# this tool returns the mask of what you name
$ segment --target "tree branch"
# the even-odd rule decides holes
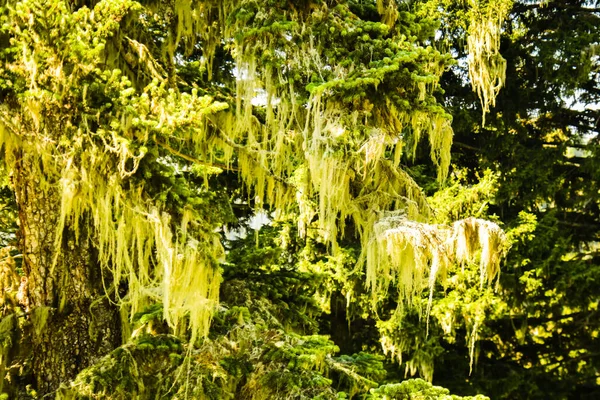
[[[239,171],[237,168],[223,164],[219,163],[212,163],[206,162],[185,154],[173,148],[166,143],[160,141],[154,138],[155,143],[172,154],[191,162],[197,164],[209,167],[218,168],[224,170],[235,171]]]
[[[462,148],[475,151],[478,152],[482,152],[482,149],[457,141],[453,141],[453,145],[455,145]]]

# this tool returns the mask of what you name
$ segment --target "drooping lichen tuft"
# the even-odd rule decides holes
[[[438,282],[444,284],[450,268],[453,264],[472,263],[479,259],[480,290],[486,282],[491,282],[499,273],[500,261],[506,253],[508,245],[504,232],[497,224],[472,217],[458,221],[451,225],[433,225],[415,222],[409,219],[402,213],[392,213],[380,218],[376,224],[369,241],[361,256],[367,266],[366,284],[373,296],[374,306],[379,299],[386,298],[390,287],[396,287],[398,307],[388,321],[380,321],[381,342],[384,351],[402,363],[402,354],[410,350],[415,353],[406,363],[407,371],[411,370],[412,376],[418,370],[430,380],[433,369],[433,360],[430,352],[418,350],[419,346],[428,346],[427,335],[418,341],[396,333],[403,322],[405,311],[416,308],[420,314],[422,301],[421,295],[425,289],[429,291],[426,308],[427,330],[428,331],[435,286]],[[470,328],[468,339],[472,366],[474,358],[474,348],[485,311],[486,302],[480,302],[475,305],[478,311],[467,315],[467,323]]]
[[[159,193],[150,192],[143,167],[148,160],[176,172],[182,165],[172,158],[185,156],[184,149],[204,163],[214,162],[239,174],[252,204],[271,207],[281,213],[299,210],[299,232],[315,231],[335,254],[339,239],[349,232],[360,238],[369,288],[381,296],[395,283],[400,301],[412,301],[424,288],[429,290],[429,311],[436,278],[443,274],[454,257],[452,243],[472,246],[460,253],[459,260],[470,260],[481,247],[482,282],[497,274],[498,259],[491,253],[501,247],[502,236],[493,228],[445,227],[427,224],[430,210],[423,192],[401,165],[403,158],[414,159],[422,142],[427,140],[440,183],[448,174],[452,136],[451,119],[435,101],[439,80],[451,57],[423,44],[433,38],[432,23],[398,11],[394,1],[377,1],[382,23],[360,19],[344,1],[332,8],[311,2],[298,7],[286,2],[211,1],[196,3],[176,1],[171,9],[162,2],[100,1],[93,12],[83,6],[72,14],[65,1],[54,0],[62,17],[47,22],[51,29],[66,33],[63,41],[33,40],[21,32],[48,29],[25,6],[14,33],[20,53],[12,68],[30,90],[18,101],[18,113],[4,106],[0,110],[3,148],[14,168],[16,152],[25,152],[37,169],[31,173],[49,178],[41,183],[59,192],[60,210],[55,238],[57,266],[63,229],[80,232],[79,223],[91,222],[101,264],[116,283],[127,282],[128,293],[120,299],[132,315],[148,302],[162,301],[165,319],[176,332],[190,328],[192,340],[206,334],[217,299],[219,281],[218,262],[224,252],[200,205],[173,210],[166,201],[168,188]],[[234,77],[231,87],[215,89],[226,101],[220,102],[192,87],[179,88],[176,74],[183,55],[201,48],[199,84],[214,90],[212,64],[218,48],[232,58],[228,70]],[[498,69],[487,61],[496,43],[487,36],[474,40],[474,57],[484,64],[473,64],[484,97],[498,85]],[[154,42],[127,36],[124,32],[137,23],[165,27]],[[41,1],[29,0],[22,3],[38,11],[44,7]]]
[[[500,273],[500,263],[502,259],[506,254],[508,247],[505,233],[498,225],[492,222],[471,217],[466,219],[457,221],[453,225],[453,233],[452,237],[454,252],[459,263],[473,262],[477,255],[479,259],[480,273],[480,282],[482,286],[485,282],[489,283]]]
[[[105,67],[103,54],[104,44],[119,27],[119,21],[139,10],[139,3],[100,1],[93,11],[83,7],[72,13],[64,2],[55,1],[53,5],[62,10],[58,19],[43,18],[45,5],[32,0],[23,3],[16,14],[14,39],[23,55],[9,67],[31,86],[19,104],[20,108],[1,105],[0,140],[8,166],[13,171],[24,167],[18,154],[25,154],[31,170],[26,172],[58,203],[59,214],[46,216],[56,225],[52,265],[40,266],[53,274],[62,267],[63,233],[70,229],[78,240],[89,240],[80,233],[90,234],[98,252],[98,260],[108,282],[117,285],[127,282],[127,292],[121,303],[132,315],[150,301],[163,302],[165,319],[177,333],[189,331],[192,340],[207,335],[211,317],[218,300],[220,277],[218,265],[223,255],[223,249],[210,223],[205,222],[202,211],[187,207],[177,210],[151,195],[139,177],[141,164],[148,155],[150,146],[157,146],[157,136],[168,140],[177,134],[180,140],[188,140],[192,136],[201,136],[208,115],[223,109],[223,105],[213,101],[211,97],[167,89],[165,81],[156,80],[138,91],[120,70]],[[57,29],[64,33],[64,42],[53,41],[44,36],[33,42],[20,26],[25,26],[33,32]],[[156,148],[153,152],[154,159],[168,169],[168,159],[158,157]],[[83,223],[89,223],[93,229],[80,229]],[[29,57],[34,53],[39,55],[35,62]],[[139,58],[150,57],[145,53],[139,53]],[[37,64],[44,62],[45,69],[41,70]],[[73,28],[65,31],[64,24]]]
[[[506,254],[507,246],[505,234],[499,226],[492,222],[474,218],[469,218],[455,222],[452,226],[440,225],[433,225],[411,221],[402,211],[388,214],[378,220],[366,247],[363,251],[363,258],[366,262],[367,268],[366,285],[375,294],[386,293],[391,283],[397,285],[400,300],[411,302],[414,296],[419,295],[426,286],[430,292],[430,302],[437,276],[445,276],[449,264],[455,261],[459,263],[472,262],[478,257],[480,265],[481,284],[492,281],[499,274],[501,258]]]
[[[490,106],[494,106],[496,97],[506,79],[506,61],[499,52],[502,26],[512,7],[512,0],[490,1],[470,0],[468,13],[470,17],[467,40],[469,75],[473,89],[477,94],[481,103],[483,116],[483,124],[485,124],[485,115],[489,110]]]

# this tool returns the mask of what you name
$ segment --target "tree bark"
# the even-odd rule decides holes
[[[28,315],[31,323],[31,334],[25,336],[31,338],[33,380],[39,395],[51,398],[62,383],[68,383],[84,368],[90,365],[119,345],[121,341],[120,322],[118,310],[104,293],[103,277],[92,243],[93,233],[86,226],[86,218],[82,217],[77,234],[67,226],[64,230],[61,242],[57,244],[57,228],[60,216],[60,195],[58,189],[59,182],[48,180],[36,165],[37,159],[22,153],[17,162],[14,178],[15,189],[19,213],[19,243],[23,256],[23,270],[26,281],[26,295],[30,311]]]

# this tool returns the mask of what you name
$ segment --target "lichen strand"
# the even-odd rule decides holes
[[[379,321],[378,326],[380,334],[380,342],[384,353],[400,364],[404,364],[406,377],[418,374],[431,383],[434,371],[434,357],[440,353],[439,349],[434,341],[425,334],[422,329],[414,330],[414,324],[407,323],[406,318],[405,310],[397,310],[388,321]],[[406,330],[410,330],[411,334],[407,335]]]
[[[397,4],[395,0],[377,0],[377,10],[381,17],[381,21],[387,25],[391,27],[396,23],[399,13]]]
[[[452,239],[453,241],[453,246],[457,261],[462,264],[469,262],[473,262],[476,255],[479,255],[480,277],[480,284],[489,283],[497,276],[500,271],[500,263],[502,259],[506,254],[508,250],[508,245],[504,231],[496,224],[492,222],[471,217],[466,219],[455,222],[452,227],[453,231]]]
[[[199,335],[207,335],[212,310],[218,300],[219,271],[215,264],[222,258],[223,250],[216,236],[209,231],[190,230],[190,223],[203,225],[201,217],[190,209],[185,209],[180,222],[174,225],[170,215],[158,204],[149,202],[140,186],[127,187],[127,177],[135,172],[135,168],[121,168],[119,173],[109,174],[101,166],[114,162],[115,155],[119,166],[134,165],[138,155],[130,154],[125,145],[116,149],[119,153],[112,153],[110,148],[94,147],[79,154],[80,162],[78,166],[73,159],[68,159],[62,172],[62,183],[61,224],[76,225],[83,214],[89,214],[93,221],[100,260],[105,270],[110,272],[116,282],[127,281],[129,285],[128,293],[123,300],[133,316],[147,301],[163,301],[165,318],[174,329],[180,330],[183,324],[189,324],[193,341]]]
[[[433,225],[409,221],[403,214],[395,213],[380,219],[375,226],[368,247],[364,250],[367,268],[366,283],[374,296],[374,300],[378,299],[382,293],[386,293],[391,283],[395,283],[398,288],[400,300],[411,302],[414,297],[420,294],[425,286],[429,286],[432,291],[438,273],[444,273],[450,260],[451,254],[447,247],[446,231]]]
[[[491,106],[495,106],[495,99],[506,79],[506,61],[499,52],[502,25],[506,19],[512,7],[512,0],[469,0],[469,21],[467,43],[469,74],[473,90],[478,94],[482,107],[482,124],[485,124],[485,116]]]
[[[460,36],[467,32],[466,47],[469,79],[473,90],[478,95],[482,109],[482,120],[484,125],[486,115],[495,104],[495,99],[505,82],[506,66],[506,61],[500,53],[500,38],[503,25],[507,19],[513,5],[513,0],[431,0],[431,1],[416,3],[415,12],[422,17],[443,20],[444,30],[452,34],[457,31]],[[443,38],[434,44],[440,48],[448,48],[450,38]]]
[[[58,249],[62,241],[62,234],[64,225],[73,226],[78,233],[78,224],[84,216],[89,216],[93,222],[101,265],[116,282],[129,281],[128,295],[123,299],[130,309],[132,315],[149,300],[164,302],[166,318],[173,327],[178,327],[184,320],[189,321],[193,337],[207,334],[212,307],[216,304],[218,297],[219,274],[215,264],[222,256],[222,246],[211,232],[198,236],[192,235],[188,229],[190,222],[201,223],[191,210],[184,211],[184,217],[178,226],[173,226],[170,216],[156,205],[144,199],[142,187],[125,188],[125,178],[135,170],[123,170],[119,173],[107,174],[106,166],[114,162],[115,154],[106,148],[93,147],[84,152],[74,151],[80,160],[66,156],[60,163],[43,164],[45,171],[62,168],[60,183],[61,204],[55,243]],[[36,148],[26,147],[29,154],[52,154],[53,149],[45,146]],[[127,163],[125,155],[116,162],[123,165]],[[55,251],[57,259],[60,253]]]

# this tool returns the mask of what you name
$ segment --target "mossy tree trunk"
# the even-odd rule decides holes
[[[121,338],[119,312],[104,294],[104,280],[94,251],[93,240],[85,226],[85,220],[80,221],[79,234],[75,235],[73,231],[65,227],[61,243],[56,243],[58,222],[60,215],[60,200],[56,186],[59,182],[45,180],[36,168],[32,157],[21,153],[14,176],[20,223],[19,242],[23,256],[23,270],[27,287],[27,303],[32,330],[30,347],[32,351],[33,380],[39,395],[51,395],[60,385],[73,379],[79,371],[93,363],[120,344]]]

